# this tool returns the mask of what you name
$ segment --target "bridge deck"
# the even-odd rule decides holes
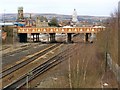
[[[105,30],[105,28],[101,28],[97,27],[98,28],[94,27],[79,27],[67,28],[63,28],[59,27],[61,28],[54,27],[40,28],[31,28],[25,27],[23,28],[18,28],[18,33],[96,33],[100,31]]]

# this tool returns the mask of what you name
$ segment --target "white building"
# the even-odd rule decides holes
[[[74,9],[72,17],[72,22],[76,22],[74,23],[78,22],[77,16],[77,12],[76,9]]]

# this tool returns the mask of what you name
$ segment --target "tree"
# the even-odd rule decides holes
[[[54,26],[58,27],[59,26],[58,21],[56,18],[57,17],[53,17],[49,23],[48,22],[49,26]]]
[[[9,26],[3,26],[2,29],[4,33],[5,31],[7,35],[5,40],[2,41],[3,44],[11,44],[13,41],[13,27]]]
[[[46,21],[44,22],[48,22],[47,18],[43,16],[41,16],[40,19],[41,22]]]

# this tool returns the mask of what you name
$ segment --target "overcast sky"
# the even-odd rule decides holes
[[[26,13],[49,13],[66,14],[71,15],[74,9],[74,7],[77,11],[78,15],[85,15],[102,16],[109,16],[111,12],[113,12],[116,8],[117,10],[118,2],[119,0],[0,0],[1,1],[0,4],[0,13],[17,13],[17,8],[21,6],[23,6],[25,14]]]

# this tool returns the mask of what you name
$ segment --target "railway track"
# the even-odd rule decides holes
[[[26,78],[27,80],[27,77],[29,82],[33,80],[35,78],[44,73],[53,67],[57,65],[63,61],[65,60],[72,55],[73,52],[71,51],[74,50],[70,47],[66,49],[65,48],[64,52],[57,53],[59,54],[55,56],[50,59],[37,67],[30,71],[29,73],[33,73],[28,77],[28,74],[23,75],[21,78],[18,78],[20,79],[10,85],[7,86],[2,89],[4,90],[8,90],[13,89],[11,90],[16,90],[20,88],[24,85],[26,84]],[[66,52],[70,51],[69,52],[69,53]]]
[[[0,51],[6,50],[6,49],[10,48],[9,45],[8,47],[2,48]]]
[[[36,44],[32,44],[20,46],[22,47],[20,48],[19,49],[12,52],[9,52],[2,55],[2,57],[7,57],[5,56],[11,55],[15,53],[19,53],[20,51],[29,49],[31,47],[39,45],[38,43]],[[8,49],[8,48],[7,47],[7,49]]]
[[[69,55],[70,57],[70,55],[64,53],[67,52],[69,52],[69,54],[71,53],[68,51],[72,50],[71,51],[74,49],[69,48],[65,50],[65,52],[62,52],[58,54],[60,55],[57,55],[52,58],[39,66],[35,68],[31,71],[30,72],[30,73],[34,73],[27,79],[30,81],[34,79],[36,77],[45,72],[51,68],[57,65],[63,61],[63,59],[64,61],[66,57],[67,59]],[[20,78],[19,78],[13,82],[3,88],[5,90],[10,90],[8,89],[12,88],[12,90],[16,90],[16,89],[21,87],[22,86],[26,83],[27,74],[23,74],[25,75],[20,76]],[[50,46],[52,47],[44,51],[44,54],[42,51],[40,56],[40,52],[38,55],[37,53],[35,57],[32,57],[28,60],[32,59],[30,60],[32,61],[43,55],[47,52],[48,52],[52,49],[53,49],[61,44],[57,44],[52,46]],[[7,74],[2,77],[5,77],[6,75],[10,75],[8,74],[13,72],[26,65],[26,64],[28,64],[27,62],[25,65],[25,61],[23,66],[21,66],[21,67],[18,65],[16,65],[19,66],[19,68],[17,67],[17,69],[15,70],[15,68],[13,68],[13,69],[9,71],[9,73],[7,71]],[[71,54],[73,53],[72,51]]]
[[[76,48],[74,48],[74,49],[70,47],[66,49],[62,52],[61,52],[56,56],[50,59],[54,61],[56,60],[57,62],[57,59],[60,63],[59,63],[52,67],[48,69],[48,70],[56,66],[61,63],[69,58],[74,54],[72,53],[78,49]],[[38,80],[36,78],[41,75],[41,72],[39,72],[40,74],[35,77],[31,80],[30,79],[29,83],[35,83],[31,81],[35,79]],[[26,88],[26,83],[19,89],[17,90],[21,90],[25,88]],[[28,87],[31,88],[35,88],[37,86],[33,87]],[[44,74],[47,70],[44,72],[43,72]]]
[[[50,46],[41,51],[36,53],[35,55],[30,57],[31,58],[28,58],[24,61],[21,62],[17,64],[12,67],[9,68],[5,70],[1,73],[0,72],[0,76],[3,76],[1,77],[0,78],[3,78],[13,72],[17,70],[22,67],[23,67],[28,64],[32,61],[33,61],[39,57],[43,55],[56,47],[60,45],[61,44],[56,44],[51,46]]]
[[[45,72],[54,66],[55,66],[61,62],[62,61],[56,60],[51,59],[54,61],[51,61],[51,60],[44,63],[38,67],[34,69],[30,72],[28,72],[33,74],[30,76],[29,75],[28,81],[32,80],[33,79],[39,75]],[[26,74],[23,76],[18,80],[7,87],[4,87],[3,90],[11,90],[9,89],[15,90],[19,88],[25,84],[26,84],[26,82],[27,74]]]
[[[41,44],[42,45],[37,44],[36,46],[36,44],[32,46],[17,53],[14,53],[4,57],[2,57],[3,62],[2,63],[2,67],[3,65],[2,70],[0,73],[3,72],[8,69],[12,67],[21,62],[30,57],[37,52],[41,51],[46,48],[52,45],[48,44],[43,45]],[[13,60],[11,62],[9,61],[8,60],[8,59]],[[30,48],[33,47],[33,49]],[[36,49],[37,48],[39,49]],[[35,50],[35,51],[34,52],[34,50]],[[23,55],[24,54],[26,55]],[[20,56],[19,57],[19,55],[20,55]],[[9,59],[9,57],[10,57],[10,58]]]
[[[8,68],[8,70],[17,64],[17,62],[20,62],[24,60],[21,60],[27,57],[27,56],[23,58],[20,58],[22,59],[18,61],[18,59],[15,65],[14,63],[10,65],[7,65],[7,67],[3,67],[2,73],[3,75],[2,76],[4,77],[4,73]],[[26,50],[31,47],[26,47],[22,49],[11,53],[12,54],[16,52],[17,53],[21,51],[21,50],[24,51],[22,50]],[[34,46],[37,46],[39,44],[35,44]],[[31,55],[33,54],[28,54],[28,57]],[[0,71],[0,76],[1,76],[1,72]],[[31,45],[30,44],[30,46],[31,46]],[[41,48],[41,50],[42,50],[42,49]],[[3,63],[3,65],[4,65],[4,64]],[[33,45],[32,45],[32,46],[33,46]],[[1,78],[1,77],[0,77],[0,78]]]

